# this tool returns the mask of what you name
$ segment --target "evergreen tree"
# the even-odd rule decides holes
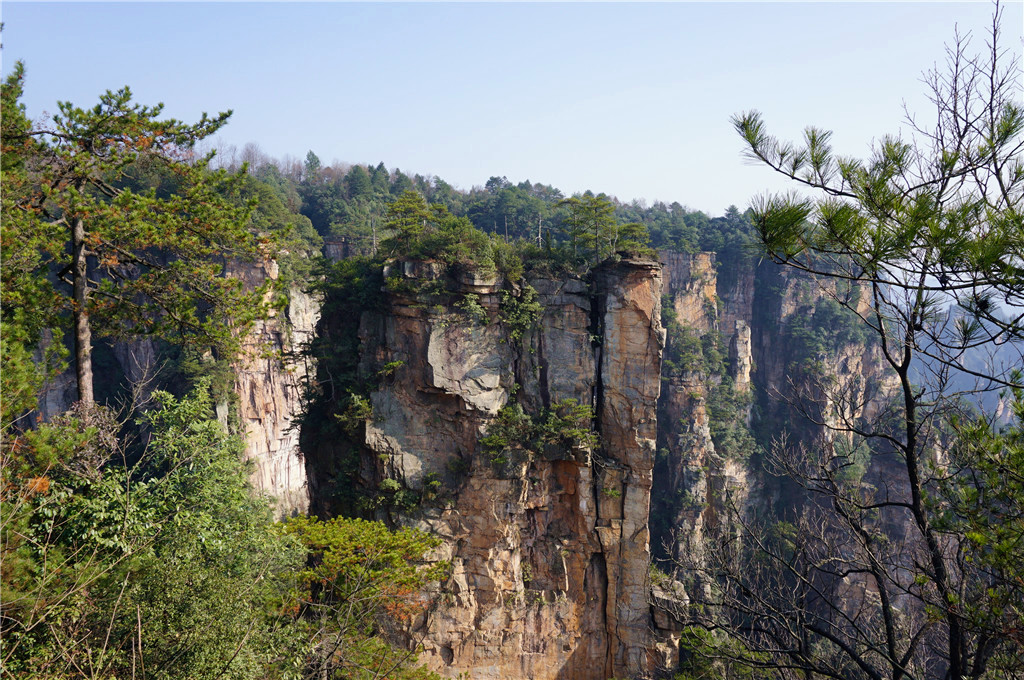
[[[214,133],[227,122],[230,112],[189,124],[160,117],[162,106],[149,107],[133,103],[129,88],[103,94],[95,107],[86,110],[62,101],[50,127],[32,129],[13,116],[4,144],[30,154],[31,161],[21,198],[4,202],[4,222],[10,227],[7,238],[33,240],[40,258],[34,270],[50,269],[70,287],[70,295],[60,295],[59,306],[73,317],[74,356],[79,398],[88,408],[93,402],[92,337],[95,332],[121,338],[152,333],[194,340],[228,353],[237,346],[238,330],[260,313],[262,292],[246,292],[241,281],[223,276],[225,260],[259,256],[261,242],[247,229],[251,207],[234,200],[243,177],[208,169],[209,158],[195,158],[192,150],[196,142]],[[130,188],[125,181],[129,169],[143,160],[157,164],[176,188],[168,194]],[[18,77],[4,82],[4,100],[16,103],[21,83]]]
[[[60,237],[47,222],[37,219],[38,201],[29,171],[30,160],[36,155],[39,145],[30,133],[31,125],[20,102],[24,70],[20,61],[4,82],[0,91],[3,114],[0,118],[0,175],[2,179],[0,233],[2,264],[0,268],[0,322],[4,331],[0,334],[0,390],[3,396],[0,423],[4,432],[20,417],[34,408],[43,377],[59,363],[60,338],[52,339],[48,345],[51,349],[43,366],[34,363],[32,356],[46,329],[59,327],[60,299],[48,276],[49,262],[46,254]]]
[[[348,198],[353,200],[371,196],[373,191],[370,177],[363,166],[359,165],[355,165],[345,177]]]
[[[867,162],[834,156],[827,131],[808,127],[802,146],[781,142],[769,135],[757,111],[733,119],[751,157],[817,193],[813,199],[791,194],[758,199],[752,216],[765,253],[776,262],[832,280],[833,300],[846,306],[873,336],[896,389],[876,417],[842,415],[817,419],[831,431],[818,447],[799,450],[776,447],[769,457],[774,469],[800,485],[809,499],[801,515],[773,526],[758,517],[743,522],[741,541],[725,537],[705,565],[692,565],[714,585],[689,619],[705,627],[719,627],[744,644],[714,650],[758,669],[793,668],[793,677],[887,678],[1020,678],[1024,547],[1020,422],[1000,434],[993,418],[972,418],[965,394],[949,393],[952,376],[963,373],[978,380],[971,393],[1004,386],[1020,396],[1024,358],[1024,267],[1024,109],[1021,105],[1020,63],[1001,50],[998,6],[985,53],[972,55],[964,38],[947,50],[947,69],[926,75],[937,117],[931,128],[909,120],[917,145],[894,136],[881,138]],[[863,449],[871,450],[886,471],[877,489],[851,474]],[[850,404],[851,394],[825,376],[814,387],[818,402]],[[1013,357],[1004,364],[995,359],[979,370],[966,360],[972,352],[1000,349]]]
[[[385,197],[390,196],[390,174],[382,161],[371,171],[371,181],[374,191],[378,196]]]

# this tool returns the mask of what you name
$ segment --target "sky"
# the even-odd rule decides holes
[[[674,201],[718,216],[731,204],[745,209],[754,195],[791,188],[779,176],[742,159],[743,143],[730,125],[731,116],[753,108],[762,112],[770,133],[796,140],[808,124],[834,131],[833,146],[841,154],[866,157],[872,141],[900,130],[905,105],[926,120],[930,111],[921,75],[942,62],[956,31],[973,34],[973,45],[983,50],[993,8],[989,2],[529,3],[84,3],[4,2],[0,7],[4,25],[0,55],[6,75],[17,59],[26,62],[25,106],[34,120],[56,111],[58,100],[91,107],[103,91],[128,85],[141,104],[165,103],[165,114],[186,121],[230,108],[235,113],[215,142],[222,147],[255,142],[267,156],[303,158],[312,149],[324,163],[383,163],[411,174],[435,175],[462,189],[484,184],[491,175],[551,184],[569,194],[589,189],[627,200]],[[1003,45],[1021,53],[1024,1],[1004,2]]]

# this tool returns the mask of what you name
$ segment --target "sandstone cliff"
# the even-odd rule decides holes
[[[323,365],[319,381],[323,404],[308,417],[303,439],[314,513],[359,513],[425,529],[445,540],[433,558],[452,561],[453,569],[434,609],[407,631],[409,643],[423,646],[421,660],[446,676],[467,672],[474,678],[580,678],[635,677],[678,662],[678,622],[667,613],[688,597],[672,580],[649,583],[650,541],[659,557],[672,559],[699,549],[708,531],[727,530],[735,512],[769,509],[799,501],[797,491],[763,474],[748,427],[755,429],[763,447],[784,424],[799,443],[820,443],[829,429],[804,423],[797,408],[801,398],[825,418],[860,417],[875,406],[882,393],[876,354],[862,343],[837,332],[834,344],[817,356],[801,334],[829,294],[805,279],[741,259],[739,270],[720,273],[713,254],[664,254],[661,263],[627,261],[597,269],[588,283],[572,277],[532,276],[517,284],[468,272],[454,273],[434,262],[395,261],[375,275],[359,273],[361,289],[327,302],[317,338],[336,355]],[[538,421],[567,399],[592,407],[592,427],[600,436],[600,446],[508,441],[499,452],[481,444],[514,408]],[[849,400],[831,402],[813,386],[824,375],[845,386]],[[662,373],[662,304],[675,329],[668,352],[676,361]],[[537,323],[517,326],[514,316],[531,300],[537,305]],[[690,347],[675,352],[672,341]]]
[[[435,558],[450,560],[454,570],[437,607],[409,635],[422,645],[421,661],[451,677],[465,671],[475,678],[558,678],[586,680],[633,676],[645,672],[653,662],[648,599],[649,532],[648,521],[656,436],[656,408],[664,333],[660,324],[661,266],[650,261],[624,261],[594,270],[590,285],[578,279],[533,277],[518,285],[467,274],[452,277],[431,263],[395,262],[386,270],[389,291],[380,309],[363,311],[359,321],[360,373],[377,383],[370,393],[373,416],[364,428],[358,463],[348,467],[367,488],[393,489],[388,479],[419,495],[418,507],[399,506],[383,490],[377,515],[424,528],[446,539]],[[485,448],[480,441],[514,405],[539,420],[568,400],[590,407],[600,446],[585,441],[549,443],[507,441],[500,452]],[[515,329],[514,308],[536,297],[537,323]],[[349,448],[319,443],[314,459],[351,454]],[[329,489],[330,479],[315,478],[314,488]],[[474,314],[465,313],[467,295],[471,296]],[[325,318],[325,327],[346,320]]]
[[[238,397],[235,416],[246,445],[246,455],[254,464],[251,480],[256,489],[274,499],[276,512],[281,517],[309,510],[309,492],[304,458],[299,445],[299,431],[295,420],[303,408],[303,392],[309,367],[309,358],[301,350],[312,338],[319,316],[319,301],[295,285],[287,292],[287,304],[273,312],[268,319],[257,322],[245,340],[241,356],[234,366],[234,392]],[[249,285],[258,286],[266,279],[276,279],[279,271],[275,262],[268,262],[233,272],[237,276],[243,276]]]

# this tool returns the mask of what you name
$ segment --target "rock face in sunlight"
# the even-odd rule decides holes
[[[295,286],[288,292],[288,304],[264,321],[258,321],[244,342],[242,355],[235,367],[235,392],[238,397],[236,414],[245,443],[246,456],[255,464],[251,479],[255,489],[274,498],[277,515],[282,516],[308,512],[309,495],[304,458],[299,447],[299,432],[293,421],[301,411],[304,382],[309,369],[308,360],[300,355],[301,347],[312,338],[320,313],[319,302]],[[232,274],[244,278],[249,285],[258,286],[267,278],[276,279],[278,271],[274,261],[235,270]]]
[[[371,387],[355,422],[333,432],[318,430],[306,440],[312,512],[323,515],[354,512],[429,531],[445,541],[430,559],[450,561],[452,569],[428,614],[409,623],[402,637],[429,667],[449,677],[601,680],[678,668],[681,626],[671,613],[690,597],[672,574],[650,576],[651,556],[668,561],[700,550],[703,540],[730,527],[741,514],[792,502],[791,491],[766,478],[750,465],[752,407],[766,427],[802,422],[779,395],[807,394],[819,369],[847,385],[859,408],[875,408],[879,388],[876,356],[860,342],[840,342],[823,365],[806,365],[807,348],[798,345],[799,329],[822,304],[823,294],[799,277],[782,278],[749,262],[723,273],[711,253],[665,253],[661,261],[627,260],[596,267],[587,283],[574,277],[533,276],[513,285],[492,274],[454,273],[434,262],[394,261],[385,267],[381,298],[357,312],[322,319],[321,334],[359,350],[346,365]],[[568,404],[587,406],[585,430],[592,428],[600,440],[543,438],[536,430]],[[812,443],[827,435],[827,428],[807,426],[793,433],[794,441]],[[819,403],[825,418],[842,417],[843,404]],[[352,413],[350,402],[338,401],[329,413]],[[347,390],[322,375],[320,383],[342,395]],[[662,304],[674,325],[666,341]],[[263,469],[276,470],[273,456],[263,456]],[[532,322],[524,323],[522,312],[532,304]]]
[[[454,300],[473,294],[486,316],[470,318],[454,306],[428,304],[414,291],[427,289],[444,275],[428,263],[396,262],[385,273],[410,285],[388,295],[386,310],[364,313],[359,326],[365,374],[380,366],[391,366],[371,395],[373,418],[366,424],[362,473],[367,486],[392,478],[421,497],[419,508],[391,516],[445,538],[434,558],[450,560],[453,568],[436,608],[407,633],[423,649],[420,660],[447,676],[467,671],[476,679],[629,677],[650,667],[649,546],[648,518],[655,449],[663,331],[660,320],[661,266],[654,261],[626,260],[596,269],[591,287],[577,279],[532,278],[521,285],[534,288],[539,309],[537,321],[515,339],[500,280],[467,274],[447,284]],[[602,443],[505,441],[500,451],[480,444],[505,409],[516,403],[536,420],[568,399],[589,407]]]

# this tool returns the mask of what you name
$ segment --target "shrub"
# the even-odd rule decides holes
[[[528,284],[523,286],[521,293],[517,297],[509,290],[502,290],[499,312],[501,320],[505,327],[510,341],[515,342],[520,341],[525,333],[535,325],[543,309],[537,299],[537,294],[535,289]]]

